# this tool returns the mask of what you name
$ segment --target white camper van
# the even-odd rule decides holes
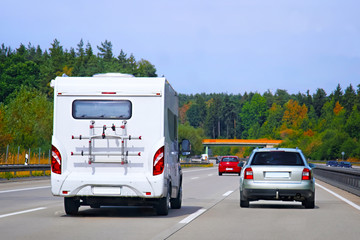
[[[95,208],[105,205],[153,205],[159,215],[168,215],[169,205],[175,209],[181,208],[182,194],[182,174],[179,159],[179,147],[177,139],[178,109],[178,99],[177,94],[165,78],[139,78],[123,74],[99,74],[92,77],[58,77],[50,82],[54,90],[54,120],[52,141],[51,182],[52,193],[56,196],[64,197],[65,212],[70,215],[77,214],[80,206],[86,205]]]

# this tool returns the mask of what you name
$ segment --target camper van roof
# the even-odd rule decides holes
[[[161,96],[164,92],[164,88],[166,83],[168,84],[165,78],[137,77],[120,77],[116,76],[110,77],[105,77],[97,76],[95,77],[56,77],[56,79],[51,81],[51,86],[57,90],[56,95],[100,95],[106,93],[111,93],[114,95],[147,95],[151,96],[154,95]]]

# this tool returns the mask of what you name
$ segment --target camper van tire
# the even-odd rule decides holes
[[[176,198],[171,199],[171,202],[170,202],[172,210],[173,209],[180,209],[182,204],[182,187],[181,184]]]
[[[158,205],[156,207],[156,211],[158,215],[168,215],[169,210],[170,198],[170,194],[168,190],[167,196],[160,199],[159,200]]]
[[[67,215],[76,215],[78,212],[80,205],[80,200],[76,199],[72,197],[65,197],[64,200],[64,205],[65,211]]]

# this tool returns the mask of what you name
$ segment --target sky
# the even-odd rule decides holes
[[[207,93],[217,93],[240,94],[255,92],[262,94],[268,90],[275,94],[277,89],[287,90],[289,94],[305,93],[308,89],[312,95],[320,87],[328,94],[334,91],[339,83],[343,91],[351,84],[355,90],[360,82],[360,1],[356,0],[183,0],[60,0],[1,0],[0,27],[0,43],[15,49],[22,43],[26,46],[29,42],[35,46],[39,45],[44,50],[49,48],[56,38],[65,49],[75,48],[82,38],[85,44],[89,42],[95,51],[106,39],[112,43],[114,56],[118,56],[121,49],[129,55],[133,54],[137,60],[146,59],[154,65],[159,76],[164,75],[177,92],[186,94]]]

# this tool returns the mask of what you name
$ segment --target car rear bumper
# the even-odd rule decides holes
[[[304,190],[272,189],[244,189],[242,192],[243,196],[250,200],[261,200],[259,199],[268,200],[302,200],[312,198],[314,198],[314,192],[311,190]]]
[[[276,183],[274,182],[270,183],[262,182],[255,182],[251,180],[245,180],[240,190],[243,196],[251,200],[258,200],[262,199],[267,200],[277,199],[282,200],[302,200],[314,197],[315,189],[315,185],[314,181],[302,181],[298,183],[288,183],[284,182],[280,183],[280,182]]]
[[[219,173],[239,173],[241,172],[241,168],[237,167],[219,167]]]

